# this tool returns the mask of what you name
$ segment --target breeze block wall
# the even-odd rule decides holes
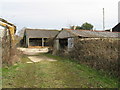
[[[119,68],[120,64],[119,57],[119,53],[120,39],[116,38],[88,38],[84,39],[77,39],[76,38],[74,47],[69,53],[69,57],[80,62],[80,63],[87,64],[89,66],[94,68],[98,70],[102,70],[108,72],[108,74],[117,76],[118,78],[120,75]]]

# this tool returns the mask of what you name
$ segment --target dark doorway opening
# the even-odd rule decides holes
[[[49,46],[49,39],[48,38],[44,38],[44,46]]]
[[[60,48],[64,49],[65,48],[68,46],[68,39],[59,39]]]
[[[29,41],[29,46],[42,46],[42,38],[30,38]]]

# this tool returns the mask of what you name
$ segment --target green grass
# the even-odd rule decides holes
[[[21,63],[25,63],[30,61],[29,57],[28,59],[27,56],[23,54],[21,57]]]
[[[118,80],[114,78],[110,78],[110,77],[106,75],[106,76],[99,72],[84,65],[79,64],[76,62],[72,60],[68,60],[67,58],[63,58],[56,56],[55,56],[48,54],[41,54],[38,56],[43,57],[41,56],[46,56],[50,58],[52,58],[58,60],[53,62],[45,61],[41,61],[43,62],[28,64],[24,62],[29,61],[29,59],[25,56],[22,57],[23,63],[17,64],[19,65],[12,66],[8,68],[3,68],[3,88],[117,88],[118,86]]]

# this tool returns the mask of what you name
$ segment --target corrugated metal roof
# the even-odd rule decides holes
[[[75,35],[71,33],[66,30],[62,30],[57,36],[56,38],[63,38],[74,37]]]
[[[52,38],[56,36],[59,32],[58,30],[53,30],[39,29],[26,29],[25,32],[26,30],[26,35],[30,38],[43,38],[41,37],[48,38]]]
[[[109,37],[115,38],[116,37],[120,37],[120,33],[113,32],[109,32],[97,31],[81,30],[65,30],[61,31],[58,35],[57,38],[61,38],[74,37],[76,36],[87,37],[95,38],[100,37],[106,37],[111,38]],[[63,33],[66,31],[67,33]],[[70,34],[67,34],[68,32]]]

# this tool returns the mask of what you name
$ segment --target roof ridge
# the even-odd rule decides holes
[[[51,29],[36,29],[26,28],[26,30],[36,30],[47,31],[59,31],[61,30]]]
[[[77,30],[69,29],[63,29],[68,31],[72,30],[70,31],[84,31],[97,32],[103,32],[116,33],[120,33],[120,32],[115,32],[103,31],[91,30],[79,30],[81,29]]]

